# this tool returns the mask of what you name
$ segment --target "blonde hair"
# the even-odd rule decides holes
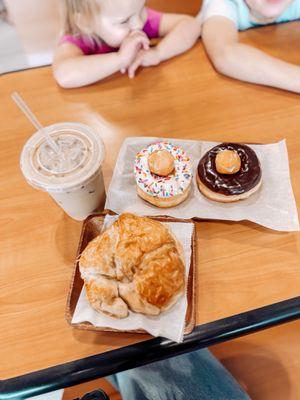
[[[78,23],[78,15],[81,14],[86,20],[90,20],[92,24],[94,15],[100,12],[100,8],[99,1],[95,0],[61,0],[61,5],[63,28],[63,33],[72,35],[81,34],[87,35],[92,37],[94,33],[88,32],[84,32]]]

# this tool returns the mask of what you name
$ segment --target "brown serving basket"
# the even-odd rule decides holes
[[[68,323],[76,328],[85,330],[98,331],[124,332],[141,333],[148,333],[142,329],[134,330],[118,330],[107,327],[97,327],[87,321],[79,323],[72,323],[72,318],[82,289],[84,282],[80,275],[78,259],[89,242],[101,233],[106,213],[90,215],[83,223],[81,235],[77,252],[75,264],[68,297],[65,316]],[[187,334],[191,332],[195,325],[196,311],[195,307],[196,273],[196,229],[194,228],[191,243],[192,250],[191,255],[191,261],[187,285],[187,302],[188,304],[185,321],[185,329],[184,333]],[[191,220],[186,220],[163,216],[157,217],[149,217],[161,222],[168,222],[195,223]]]

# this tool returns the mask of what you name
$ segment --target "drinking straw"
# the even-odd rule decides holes
[[[59,147],[44,128],[33,113],[29,108],[25,102],[17,92],[13,92],[11,96],[14,101],[20,109],[34,126],[39,131],[44,135],[46,140],[49,145],[57,154],[61,152]]]

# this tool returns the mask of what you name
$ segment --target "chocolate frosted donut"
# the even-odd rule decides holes
[[[258,189],[261,183],[261,170],[260,163],[254,151],[248,146],[236,143],[223,143],[214,147],[203,156],[198,165],[198,184],[200,191],[208,197],[214,200],[226,202],[235,201],[248,197]],[[227,150],[237,153],[240,159],[240,166],[238,171],[234,173],[222,173],[218,172],[216,164],[216,158],[219,153]]]

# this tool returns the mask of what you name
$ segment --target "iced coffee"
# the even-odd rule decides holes
[[[104,146],[100,136],[89,127],[85,125],[77,123],[60,123],[45,128],[57,145],[59,151],[54,151],[52,147],[47,143],[43,134],[39,131],[31,137],[26,143],[22,151],[20,163],[22,171],[28,183],[34,187],[46,191],[61,206],[68,215],[77,220],[83,220],[101,204],[104,204],[105,195],[105,191],[101,166],[103,162],[105,154]]]

